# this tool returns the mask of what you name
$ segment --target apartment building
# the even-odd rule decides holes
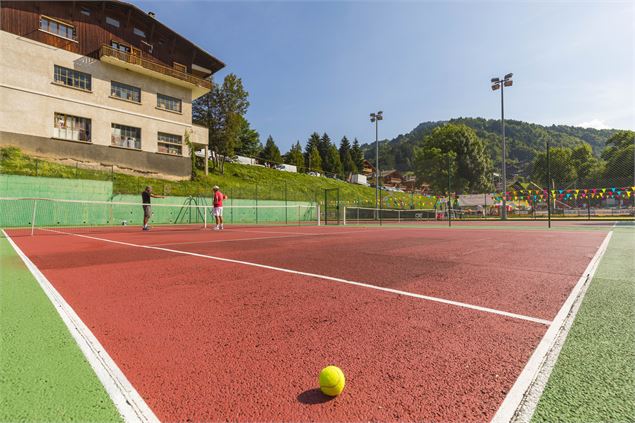
[[[187,140],[196,144],[207,144],[207,129],[192,124],[192,101],[210,91],[212,84],[209,77],[225,66],[222,62],[159,22],[152,13],[146,13],[131,4],[119,1],[27,2],[1,1],[0,9],[0,145],[14,145],[42,156],[69,158],[175,177],[187,177],[192,173]]]

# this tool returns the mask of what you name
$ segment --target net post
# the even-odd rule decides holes
[[[317,221],[317,225],[320,226],[321,226],[321,220],[320,207],[319,203],[316,203]]]
[[[397,210],[398,218],[398,223],[402,222],[401,221],[400,217],[401,211],[399,210]]]
[[[343,217],[342,219],[344,227],[346,224],[347,226],[346,213],[346,207],[344,204],[343,209]]]
[[[31,235],[32,237],[34,234],[35,222],[36,216],[37,204],[37,200],[34,200],[34,204],[32,216]]]
[[[207,205],[205,205],[203,206],[204,224],[204,229],[207,229],[207,216],[208,212]]]

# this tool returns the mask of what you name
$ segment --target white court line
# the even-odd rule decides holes
[[[606,236],[601,245],[573,289],[535,350],[521,373],[501,404],[492,420],[493,423],[506,423],[514,420],[527,395],[538,375],[546,359],[558,337],[569,319],[574,319],[576,315],[572,314],[572,308],[583,288],[592,278],[607,247],[613,233],[611,230]]]
[[[48,280],[35,265],[3,230],[3,234],[35,278],[57,311],[108,394],[125,422],[159,422],[159,420],[94,335],[81,319]]]
[[[262,240],[273,239],[295,238],[308,236],[312,237],[317,236],[330,236],[342,234],[357,233],[371,232],[374,230],[360,230],[358,231],[350,231],[330,233],[300,233],[278,232],[276,233],[289,233],[289,235],[283,236],[258,237],[246,238],[227,239],[213,240],[197,241],[181,242],[169,243],[149,244],[149,246],[159,246],[182,245],[216,243],[240,241]],[[267,232],[253,232],[256,233],[269,233]]]
[[[256,263],[214,256],[185,251],[146,245],[142,245],[91,236],[39,228],[41,230],[117,244],[122,245],[139,248],[155,250],[209,259],[271,270],[331,281],[395,294],[465,308],[498,315],[532,322],[545,325],[550,325],[551,321],[534,317],[509,312],[475,305],[446,299],[437,297],[428,296],[389,288],[323,275],[299,271]]]

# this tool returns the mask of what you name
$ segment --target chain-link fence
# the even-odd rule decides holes
[[[437,193],[441,203],[447,204],[448,192],[456,218],[502,218],[505,214],[511,219],[632,219],[635,215],[635,137],[633,132],[623,131],[610,138],[601,154],[594,153],[588,144],[580,144],[572,147],[559,145],[555,146],[547,139],[543,150],[526,156],[523,161],[516,158],[508,161],[506,184],[503,190],[502,171],[494,169],[489,176],[496,189],[490,192],[463,189],[460,185],[462,171],[454,154],[450,155],[446,167],[448,178],[447,190]]]

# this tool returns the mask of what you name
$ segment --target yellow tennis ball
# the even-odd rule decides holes
[[[331,396],[337,396],[343,391],[345,384],[345,377],[341,369],[335,366],[328,366],[323,369],[320,373],[319,378],[319,382],[321,391],[326,395]]]

